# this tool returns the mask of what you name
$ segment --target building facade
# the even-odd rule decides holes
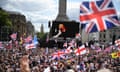
[[[16,12],[11,11],[7,11],[9,15],[9,17],[12,22],[12,29],[11,27],[12,31],[12,34],[14,32],[18,33],[18,37],[23,36],[21,35],[26,34],[26,36],[31,35],[33,35],[35,30],[34,27],[31,22],[26,20],[26,18],[23,14]]]
[[[20,35],[21,35],[26,32],[26,20],[25,16],[17,12],[9,12],[11,11],[8,12],[11,22],[12,20],[12,32],[16,32]]]
[[[32,21],[27,21],[26,26],[27,28],[26,29],[27,33],[26,31],[27,35],[34,35],[35,31],[34,27],[31,22]]]
[[[120,38],[120,27],[114,27],[114,28],[101,32],[100,31],[99,37],[99,41],[105,43],[113,42],[115,40],[119,38]]]

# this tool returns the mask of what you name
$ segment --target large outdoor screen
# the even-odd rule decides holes
[[[51,29],[51,35],[54,36],[58,34],[60,29],[61,33],[58,37],[75,37],[75,34],[78,33],[79,33],[79,23],[74,21],[66,22],[57,21],[53,21],[53,23]]]

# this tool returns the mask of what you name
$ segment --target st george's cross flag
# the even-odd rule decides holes
[[[111,0],[98,0],[100,1],[96,1],[86,2],[88,1],[81,3],[80,8],[80,15],[79,17],[81,24],[82,29],[86,29],[84,30],[88,33],[103,31],[117,26],[120,26],[120,22],[118,20],[117,15],[115,9]]]
[[[73,52],[78,56],[78,55],[82,55],[87,53],[87,51],[84,45],[81,46]]]

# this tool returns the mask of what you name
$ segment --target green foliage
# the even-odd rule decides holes
[[[44,33],[42,33],[38,32],[37,35],[38,38],[42,38],[44,35]]]
[[[5,41],[9,40],[9,34],[11,30],[12,23],[9,17],[9,14],[7,12],[0,8],[0,41]]]
[[[44,33],[39,32],[35,33],[37,34],[37,37],[43,40],[46,40],[47,34],[48,33]]]
[[[0,10],[0,26],[7,26],[9,27],[13,24],[12,23],[9,18],[9,14],[3,10],[1,8]]]

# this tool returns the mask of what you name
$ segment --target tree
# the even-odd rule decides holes
[[[12,23],[9,17],[9,14],[1,8],[0,9],[0,40],[2,41],[10,39],[9,38],[9,34],[11,30]]]
[[[10,19],[9,18],[9,14],[0,8],[0,30],[2,26],[4,26],[11,27],[12,25],[12,23]]]
[[[42,38],[44,35],[44,33],[38,32],[37,31],[37,36],[38,38]]]
[[[37,37],[43,40],[46,40],[47,36],[48,33],[45,33],[37,32]]]

